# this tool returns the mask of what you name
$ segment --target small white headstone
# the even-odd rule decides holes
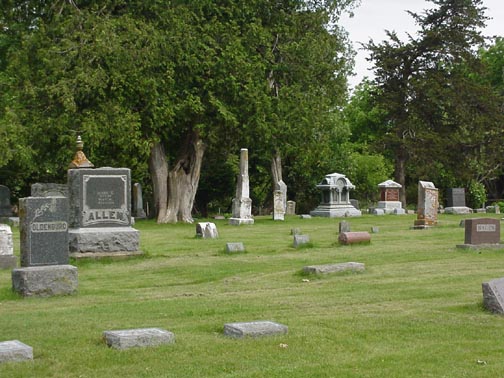
[[[201,222],[196,224],[196,235],[203,238],[207,238],[214,239],[219,237],[218,232],[215,224],[211,222]]]
[[[245,250],[244,246],[242,242],[232,242],[230,243],[226,243],[226,252],[229,253],[235,253],[244,252]]]
[[[302,245],[306,244],[310,242],[310,239],[308,235],[304,235],[296,234],[294,235],[293,246],[296,248]]]

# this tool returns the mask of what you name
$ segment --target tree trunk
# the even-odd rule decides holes
[[[149,169],[153,186],[154,208],[158,223],[162,220],[166,218],[168,191],[168,164],[166,157],[164,146],[160,143],[157,143],[152,146],[149,158]]]
[[[271,164],[271,168],[273,183],[273,190],[274,190],[277,183],[282,180],[282,163],[280,153],[276,150],[275,154],[272,159]]]
[[[406,186],[405,182],[406,174],[406,168],[407,154],[403,150],[402,145],[399,149],[397,154],[395,158],[395,179],[402,187],[400,191],[400,200],[404,209],[406,209],[407,202],[406,195]]]
[[[205,146],[196,133],[192,133],[187,139],[183,146],[181,146],[181,152],[173,169],[169,170],[168,177],[167,210],[163,218],[158,217],[158,223],[175,223],[179,221],[189,223],[193,223],[192,211],[199,182],[200,175]]]

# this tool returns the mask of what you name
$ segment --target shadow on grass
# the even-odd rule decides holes
[[[18,293],[13,291],[11,287],[6,287],[4,288],[0,288],[0,301],[13,300],[22,300],[23,298],[23,296],[22,295]]]
[[[106,265],[122,263],[128,263],[132,261],[151,259],[156,257],[166,257],[161,255],[151,255],[148,251],[144,251],[143,255],[127,256],[110,257],[88,258],[79,258],[81,259],[70,258],[70,264],[79,267],[84,267],[96,265]]]

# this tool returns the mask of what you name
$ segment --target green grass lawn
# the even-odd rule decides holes
[[[504,374],[504,317],[488,313],[482,307],[481,282],[504,276],[504,250],[467,251],[455,248],[464,241],[464,229],[458,226],[463,216],[441,215],[438,227],[428,230],[411,230],[415,216],[366,216],[347,219],[353,231],[369,231],[373,225],[379,227],[370,244],[341,246],[336,242],[339,219],[287,217],[284,223],[259,216],[253,226],[229,226],[226,221],[215,221],[221,237],[213,240],[195,239],[195,225],[158,225],[151,221],[140,221],[134,226],[141,231],[141,247],[146,256],[124,260],[72,261],[79,271],[78,295],[46,298],[22,298],[11,292],[11,271],[0,271],[0,341],[17,339],[34,348],[34,362],[0,364],[0,377],[356,377],[498,377]],[[158,347],[120,351],[106,347],[102,339],[103,330],[160,327],[176,333],[176,344]],[[272,320],[289,326],[288,335],[257,339],[230,339],[222,335],[224,323],[254,320]],[[366,272],[310,276],[301,273],[303,266],[349,261],[366,263]],[[298,228],[312,240],[309,248],[293,249],[291,228]],[[229,255],[225,253],[225,242],[244,242],[246,253]],[[18,229],[13,229],[16,248],[19,243]],[[481,215],[501,218],[498,214]]]

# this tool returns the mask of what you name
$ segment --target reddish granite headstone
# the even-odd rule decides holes
[[[465,244],[496,244],[500,243],[500,222],[498,219],[486,218],[476,218],[472,219],[465,219]]]

